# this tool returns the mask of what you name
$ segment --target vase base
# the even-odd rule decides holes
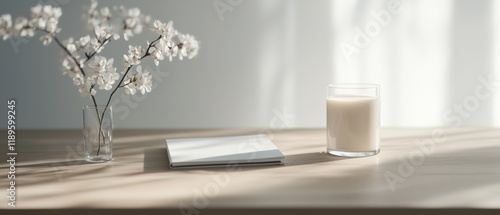
[[[327,152],[332,155],[342,157],[354,157],[352,158],[358,157],[362,157],[373,156],[378,154],[380,150],[369,151],[357,152],[353,152],[343,151],[337,150],[327,149]]]
[[[94,156],[90,157],[86,157],[86,161],[88,162],[97,163],[101,163],[105,162],[112,161],[112,157],[99,157]]]

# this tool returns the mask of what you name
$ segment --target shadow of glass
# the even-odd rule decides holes
[[[100,164],[98,163],[93,163],[82,159],[83,160],[77,160],[63,161],[49,162],[41,163],[25,164],[17,165],[17,167],[22,168],[30,168],[49,167],[68,166],[76,166],[87,165],[91,165]]]
[[[285,166],[297,166],[313,164],[328,162],[343,160],[350,159],[356,159],[354,158],[340,157],[331,155],[326,153],[327,152],[315,152],[313,153],[295,154],[286,156]]]

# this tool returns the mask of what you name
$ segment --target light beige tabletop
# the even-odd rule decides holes
[[[286,157],[286,165],[280,166],[183,170],[169,170],[165,142],[165,138],[218,136],[260,133],[264,130],[221,129],[215,130],[116,130],[114,142],[114,161],[106,163],[93,164],[82,161],[81,150],[81,130],[43,131],[17,131],[17,209],[112,208],[128,209],[155,208],[185,209],[198,212],[215,208],[258,208],[262,209],[285,208],[321,208],[325,209],[350,208],[500,208],[500,130],[487,128],[431,129],[387,128],[382,129],[380,154],[371,157],[346,159],[325,154],[326,136],[324,129],[297,129],[277,131],[265,131]],[[4,196],[7,179],[7,163],[2,158],[0,183]],[[2,197],[0,209],[8,209],[6,198]],[[6,147],[1,147],[1,152],[5,159]],[[6,132],[2,131],[1,139],[6,139]]]

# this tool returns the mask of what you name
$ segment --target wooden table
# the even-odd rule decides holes
[[[90,209],[94,215],[102,212],[94,209],[106,209],[103,214],[137,214],[139,210],[145,210],[149,213],[200,214],[213,214],[241,212],[247,213],[310,212],[329,214],[333,212],[380,212],[397,214],[414,210],[446,208],[460,214],[461,208],[480,209],[500,209],[500,130],[488,128],[424,129],[383,128],[381,138],[381,153],[376,156],[361,158],[341,158],[325,154],[326,138],[325,129],[297,129],[276,131],[272,130],[265,131],[286,157],[286,165],[280,166],[184,170],[169,170],[165,142],[167,138],[218,136],[262,133],[263,130],[222,129],[212,130],[115,130],[114,161],[106,163],[94,164],[83,161],[81,155],[82,135],[80,130],[17,131],[16,182],[17,199],[16,209],[43,209],[48,213],[54,210],[68,210],[76,214],[91,214],[81,210]],[[8,169],[6,143],[0,150],[2,155],[0,185],[5,195]],[[6,198],[2,196],[0,210],[8,210]],[[1,138],[6,140],[6,132],[2,131]]]

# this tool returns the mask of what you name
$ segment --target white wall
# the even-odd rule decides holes
[[[282,126],[283,113],[288,116],[284,123],[289,127],[324,127],[326,84],[334,82],[372,82],[382,84],[382,126],[442,126],[460,122],[464,126],[500,126],[500,96],[494,93],[482,100],[475,97],[476,89],[481,83],[476,77],[500,76],[500,22],[498,1],[451,0],[437,1],[428,0],[401,1],[402,9],[400,14],[391,14],[391,20],[374,32],[368,43],[347,58],[340,48],[346,44],[354,46],[358,27],[362,30],[376,20],[371,14],[388,8],[388,1],[325,1],[259,0],[245,1],[223,14],[224,20],[220,19],[213,5],[213,0],[201,1],[197,0],[157,1],[101,1],[101,5],[123,4],[127,7],[140,7],[142,12],[164,21],[173,20],[177,29],[195,35],[201,42],[200,56],[190,61],[161,62],[158,71],[169,76],[156,76],[155,89],[146,96],[129,97],[119,92],[115,112],[115,122],[118,127],[165,128],[260,127]],[[81,97],[69,77],[61,76],[58,46],[44,47],[36,37],[14,46],[8,41],[0,43],[0,56],[3,76],[0,80],[0,99],[16,98],[19,128],[81,128],[81,107],[91,101]],[[59,4],[63,9],[61,38],[88,35],[80,18],[82,5],[89,2],[72,0],[50,0]],[[15,3],[0,0],[0,14],[29,15],[29,10],[39,1],[19,1]],[[121,62],[121,57],[127,50],[125,42],[110,43],[102,54]],[[154,35],[147,30],[128,42],[137,45],[151,39]],[[454,104],[469,104],[461,115],[455,112]],[[5,104],[1,112],[6,113]]]

